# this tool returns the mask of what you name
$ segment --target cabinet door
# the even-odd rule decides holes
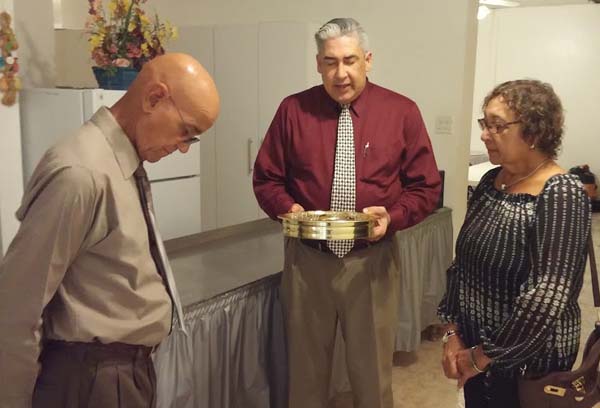
[[[252,168],[257,150],[258,107],[258,25],[217,26],[214,33],[215,55],[215,80],[221,96],[221,112],[216,124],[217,228],[255,220],[258,213],[258,208],[252,187]]]
[[[152,182],[151,186],[153,201],[158,227],[162,237],[165,240],[177,238],[201,232],[200,195],[200,176],[186,178],[154,182]]]
[[[317,72],[315,53],[317,53],[313,35],[318,30],[318,25],[296,22],[271,22],[259,24],[259,33],[258,62],[259,84],[258,91],[259,141],[262,141],[282,100],[289,95],[297,93],[320,83],[320,78]],[[257,215],[259,219],[267,216],[259,207]]]
[[[20,93],[21,136],[23,163],[23,181],[27,183],[39,161],[48,148],[55,144],[59,140],[67,136],[79,129],[85,120],[82,99],[82,91],[78,90],[52,89],[25,89]]]
[[[200,155],[201,201],[201,209],[202,231],[210,230],[216,228],[217,195],[216,184],[217,186],[216,173],[216,149],[215,128],[214,126],[201,136],[199,145]],[[201,63],[210,74],[214,76],[214,49],[213,45],[214,31],[212,26],[183,26],[179,28],[179,39],[168,44],[168,52],[183,52],[193,56]]]

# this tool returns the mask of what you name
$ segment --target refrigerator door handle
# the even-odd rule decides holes
[[[252,150],[253,144],[254,142],[252,138],[248,138],[247,143],[248,166],[248,174],[251,174],[253,170],[253,159]]]

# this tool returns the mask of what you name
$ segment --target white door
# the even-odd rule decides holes
[[[26,184],[37,164],[46,150],[52,146],[60,139],[65,137],[79,129],[85,120],[81,90],[42,88],[36,89],[24,89],[20,95],[21,130],[23,162],[23,179]]]
[[[281,102],[285,97],[302,91],[321,82],[316,66],[316,48],[313,36],[319,26],[315,24],[288,22],[272,22],[270,23],[261,23],[259,27],[259,42],[258,59],[259,85],[258,89],[259,139],[261,143]],[[259,207],[258,212],[258,218],[264,218],[268,216]]]
[[[201,136],[199,145],[200,155],[201,201],[201,209],[202,231],[211,230],[217,228],[216,219],[217,208],[216,151],[216,145],[215,128],[214,126]],[[169,52],[183,52],[191,55],[197,59],[214,78],[214,69],[213,26],[184,26],[179,29],[179,39],[169,44],[168,48]]]
[[[221,96],[221,112],[216,124],[217,227],[223,227],[250,221],[257,219],[258,208],[252,187],[252,169],[258,146],[258,24],[246,25],[218,26],[215,29],[215,80]]]
[[[151,184],[152,196],[158,228],[164,241],[167,240],[186,236],[199,233],[201,229],[200,198],[200,177],[193,177],[154,182]]]

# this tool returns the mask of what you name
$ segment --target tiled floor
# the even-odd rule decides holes
[[[424,408],[457,407],[458,395],[455,381],[445,378],[441,370],[441,346],[439,341],[423,341],[419,350],[413,353],[402,353],[400,360],[401,365],[396,365],[393,370],[393,378],[394,408]],[[331,403],[331,408],[352,408],[352,395],[348,393],[336,397]]]
[[[458,407],[459,399],[456,382],[445,378],[442,372],[440,364],[441,358],[441,345],[439,341],[423,341],[419,350],[414,353],[406,353],[400,358],[402,364],[394,367],[393,376],[394,408],[423,408]],[[580,298],[580,304],[582,311],[582,343],[580,349],[583,349],[585,340],[593,328],[597,316],[592,297],[589,270],[589,265],[586,271],[584,286]],[[593,215],[593,233],[595,245],[596,257],[600,261],[600,213]],[[331,404],[332,408],[352,408],[352,398],[351,393],[337,396]],[[581,355],[574,367],[579,367]]]

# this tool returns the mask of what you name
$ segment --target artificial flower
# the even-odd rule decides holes
[[[164,54],[164,47],[165,43],[178,37],[177,29],[168,22],[161,23],[157,14],[151,20],[140,6],[148,0],[109,0],[106,14],[103,8],[101,0],[88,0],[89,6],[89,16],[85,25],[92,58],[96,66],[111,70],[117,69],[114,67],[131,67],[140,70],[144,63],[157,56]]]

